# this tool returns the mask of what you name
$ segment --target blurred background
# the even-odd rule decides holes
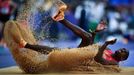
[[[115,51],[116,50],[123,47],[128,49],[130,52],[129,58],[127,60],[120,63],[120,66],[127,67],[134,67],[134,59],[133,61],[134,55],[134,0],[61,0],[64,1],[67,5],[68,7],[65,13],[65,18],[67,19],[74,24],[82,28],[88,32],[90,31],[88,30],[95,30],[97,25],[100,21],[105,20],[107,23],[107,29],[97,34],[96,38],[95,39],[95,43],[99,43],[102,44],[107,40],[115,38],[117,38],[117,43],[111,46],[109,46],[111,50]],[[6,46],[6,44],[3,39],[3,30],[5,22],[11,19],[16,21],[16,17],[18,13],[21,10],[19,10],[23,5],[26,1],[27,0],[0,0],[0,68],[2,68],[16,65],[16,64],[9,50]],[[59,23],[55,22],[53,22],[48,31],[49,33],[46,39],[44,40],[40,40],[40,43],[54,47],[67,48],[67,47],[70,48],[77,47],[79,44],[81,40],[80,38],[73,34],[70,30],[63,26]],[[38,18],[38,16],[35,17]]]

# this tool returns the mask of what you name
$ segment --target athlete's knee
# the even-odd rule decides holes
[[[10,20],[5,23],[5,28],[9,30],[10,30],[15,27],[14,21]]]
[[[17,27],[15,23],[15,22],[16,21],[10,20],[5,23],[5,27],[4,30],[10,32],[10,33],[14,31]]]

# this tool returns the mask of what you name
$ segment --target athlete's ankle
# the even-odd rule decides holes
[[[21,48],[24,48],[27,43],[27,42],[22,39],[19,44],[20,49]]]

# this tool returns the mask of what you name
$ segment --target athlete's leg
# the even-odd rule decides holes
[[[56,48],[47,46],[39,45],[32,45],[27,43],[24,48],[26,48],[34,50],[44,54],[47,54],[51,52],[53,50],[58,48]]]
[[[25,46],[26,44],[26,43],[23,39],[19,30],[15,22],[13,21],[9,21],[4,25],[8,25],[8,29],[7,27],[6,30],[10,35],[13,39],[16,44],[17,42],[17,44],[20,48]]]
[[[53,50],[51,49],[55,49],[47,46],[33,45],[32,45],[28,43],[24,40],[18,27],[20,25],[18,25],[13,21],[9,21],[5,24],[9,26],[6,30],[7,30],[7,31],[13,39],[14,41],[15,42],[16,42],[20,49],[21,48],[26,48],[31,49],[35,51],[42,52],[40,53],[45,53],[45,54],[51,51]],[[25,36],[27,36],[26,34]]]

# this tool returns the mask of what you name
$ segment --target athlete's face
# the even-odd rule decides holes
[[[126,60],[128,58],[129,52],[124,48],[122,48],[120,49],[116,51],[115,50],[115,55],[118,60],[121,61]]]

